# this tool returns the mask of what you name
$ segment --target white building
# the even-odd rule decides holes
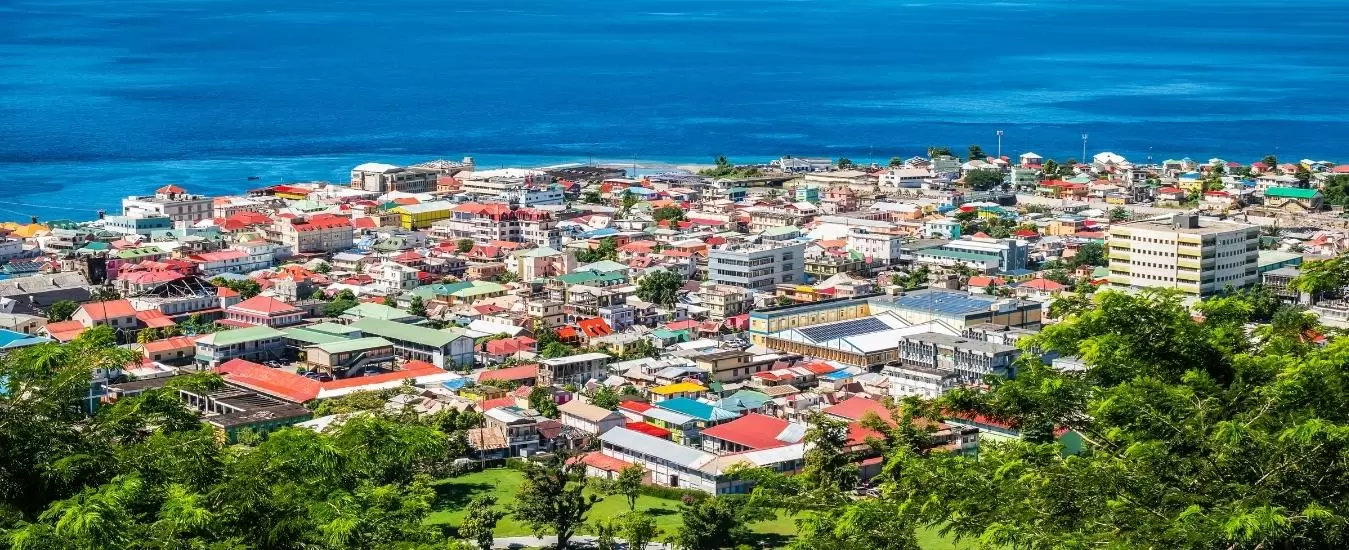
[[[623,427],[628,419],[622,414],[574,399],[563,404],[558,407],[561,422],[567,426],[571,426],[590,434],[600,435],[614,428]]]
[[[158,216],[165,216],[176,222],[194,223],[213,217],[213,199],[205,196],[189,194],[186,190],[176,185],[166,185],[156,190],[155,195],[145,196],[130,196],[122,200],[122,215],[138,218]]]
[[[1202,218],[1195,214],[1178,214],[1171,217],[1114,225],[1110,229],[1108,244],[1110,279],[1111,286],[1139,288],[1171,288],[1194,296],[1208,296],[1230,287],[1239,288],[1258,282],[1259,230],[1257,226]]]
[[[382,194],[396,191],[411,193],[424,193],[436,190],[440,171],[428,168],[401,167],[382,163],[364,163],[353,168],[351,172],[350,188]]]
[[[920,188],[924,182],[936,177],[936,175],[932,170],[925,168],[893,168],[880,176],[879,181],[879,185],[897,188],[908,188],[913,189]]]
[[[670,487],[698,490],[715,495],[748,493],[753,483],[733,478],[727,473],[737,466],[764,467],[787,475],[798,471],[804,463],[805,443],[800,443],[767,449],[721,456],[625,428],[619,427],[610,430],[600,437],[602,455],[623,463],[640,465],[644,468],[653,484]],[[587,469],[588,475],[601,475],[592,466]]]
[[[900,235],[891,233],[872,232],[859,228],[853,228],[847,236],[847,250],[857,252],[869,258],[889,264],[897,262],[900,258],[904,237]]]
[[[708,278],[715,283],[750,289],[768,289],[780,283],[801,283],[805,281],[804,270],[804,255],[805,243],[788,241],[783,243],[771,243],[744,245],[725,245],[712,249],[709,255]]]

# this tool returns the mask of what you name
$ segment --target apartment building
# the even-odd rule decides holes
[[[167,217],[174,222],[185,222],[192,223],[211,218],[213,214],[213,198],[200,195],[189,194],[186,190],[176,185],[168,185],[158,188],[153,196],[130,196],[122,200],[122,214],[135,218],[145,218],[159,216]]]
[[[1021,352],[1017,347],[934,332],[927,332],[899,337],[898,356],[900,365],[909,365],[954,372],[963,384],[977,383],[985,376],[992,374],[1006,376],[1011,372],[1013,363]]]
[[[460,191],[497,198],[519,193],[522,188],[545,187],[553,183],[553,177],[544,172],[535,170],[515,168],[503,168],[505,169],[486,170],[462,173],[457,176],[461,183]]]
[[[424,193],[436,190],[439,171],[431,168],[403,167],[379,163],[367,163],[356,166],[351,172],[350,188],[379,193],[388,193],[394,191],[412,193]]]
[[[290,251],[291,255],[315,253],[325,254],[349,249],[353,247],[354,239],[354,228],[349,218],[328,214],[317,214],[307,217],[282,217],[276,220],[270,230],[266,232],[269,240]]]
[[[1015,239],[971,238],[951,241],[943,244],[918,250],[914,254],[916,263],[946,267],[962,264],[988,271],[1015,272],[1027,269],[1029,254],[1029,243]]]
[[[780,283],[797,283],[805,281],[804,258],[805,243],[795,242],[736,245],[724,245],[711,250],[709,256],[708,274],[710,280],[717,284],[727,285],[750,289],[768,290]]]
[[[580,386],[593,379],[603,379],[606,373],[605,366],[613,359],[609,354],[595,352],[542,360],[539,365],[538,378],[539,383],[543,385],[561,385],[570,383]]]
[[[1197,214],[1178,214],[1169,218],[1148,220],[1111,226],[1108,240],[1110,279],[1111,286],[1138,288],[1170,288],[1194,296],[1209,296],[1230,287],[1239,288],[1258,282],[1259,232],[1258,226],[1200,218]]]
[[[749,311],[753,302],[749,295],[743,287],[715,284],[703,287],[700,291],[701,305],[708,309],[708,318],[714,321],[721,322],[727,319]]]
[[[871,231],[865,228],[859,228],[853,227],[847,235],[847,250],[857,252],[868,258],[887,264],[891,264],[899,261],[905,237],[899,234]]]

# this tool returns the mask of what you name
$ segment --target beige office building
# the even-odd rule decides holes
[[[1239,288],[1258,282],[1259,230],[1257,226],[1201,218],[1195,214],[1178,214],[1172,217],[1116,225],[1110,228],[1108,243],[1110,282],[1114,287],[1148,288],[1171,288],[1194,296],[1208,296],[1222,291],[1228,287]]]

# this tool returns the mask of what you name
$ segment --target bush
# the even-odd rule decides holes
[[[643,485],[640,490],[640,494],[656,498],[686,502],[697,502],[710,497],[707,493],[698,490],[649,485]]]

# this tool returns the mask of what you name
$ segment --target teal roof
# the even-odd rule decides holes
[[[724,398],[717,403],[718,407],[737,413],[760,408],[772,398],[766,394],[760,392],[749,390],[740,390]]]
[[[285,333],[273,328],[265,326],[254,326],[217,332],[207,335],[197,341],[216,346],[230,345],[267,339],[284,337]]]
[[[108,243],[101,242],[97,241],[93,241],[86,244],[82,249],[87,250],[92,250],[97,251],[108,250],[110,247]]]
[[[425,300],[439,296],[449,296],[461,290],[473,287],[472,282],[460,282],[449,284],[442,283],[436,284],[419,286],[411,291],[412,295],[421,297]]]
[[[345,340],[345,336],[312,330],[308,327],[293,327],[281,330],[287,339],[295,340],[308,344],[321,344]]]
[[[576,272],[556,277],[556,279],[568,285],[603,283],[615,283],[625,281],[627,278],[624,273],[613,271],[604,272],[590,271],[584,271],[582,272]]]
[[[618,262],[610,260],[603,260],[596,262],[580,266],[575,270],[578,272],[603,272],[624,271],[628,270],[628,266]]]
[[[1319,191],[1315,189],[1308,189],[1284,187],[1272,187],[1265,190],[1265,197],[1293,198],[1300,199],[1311,199],[1320,195]]]
[[[738,414],[718,407],[687,398],[680,397],[661,401],[653,404],[657,407],[672,411],[704,421],[723,421],[738,418]]]
[[[352,307],[343,312],[341,316],[345,318],[370,318],[388,320],[394,320],[415,318],[419,318],[406,311],[396,308],[377,303],[364,302]]]
[[[652,330],[651,334],[657,338],[663,340],[669,340],[673,339],[679,341],[689,341],[689,333],[685,330],[673,330],[662,328],[659,328]]]
[[[997,259],[997,254],[982,254],[970,252],[935,249],[925,249],[918,252],[920,254],[927,255],[950,258],[960,260],[969,260],[986,261],[992,259]]]
[[[344,336],[351,333],[359,333],[360,331],[349,326],[337,323],[326,322],[309,325],[302,327],[307,330],[312,331],[335,335]]]

